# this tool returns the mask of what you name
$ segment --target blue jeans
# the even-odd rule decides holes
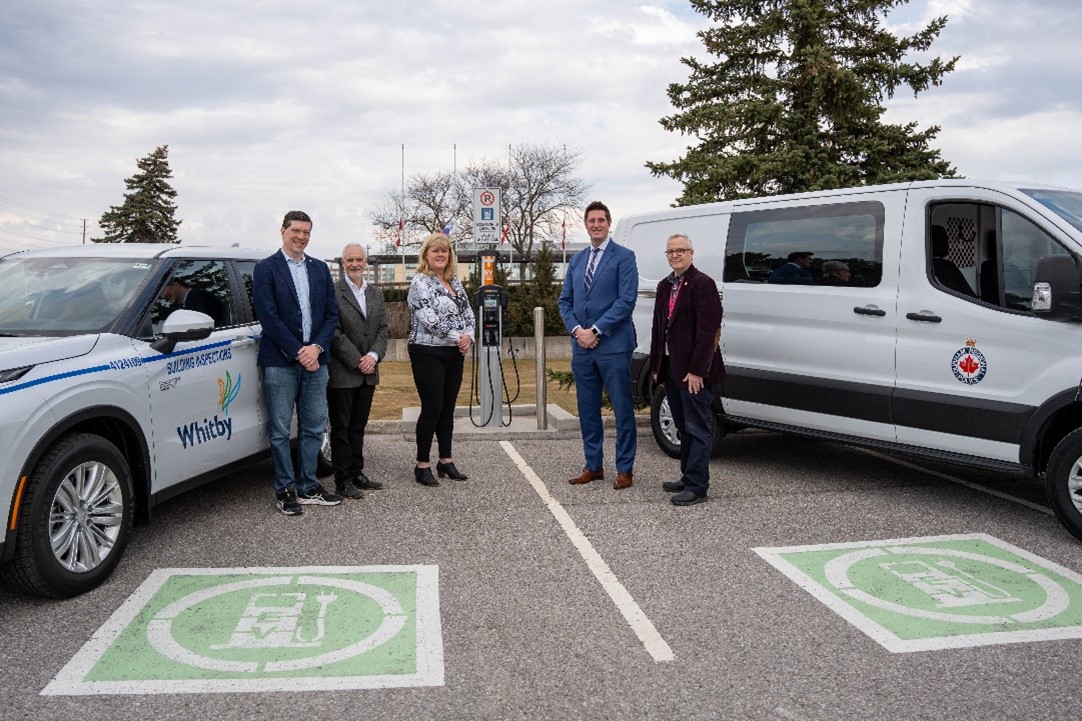
[[[685,488],[699,496],[706,496],[709,485],[709,464],[713,441],[713,422],[712,403],[714,394],[711,389],[704,387],[696,395],[688,392],[687,385],[674,376],[667,359],[663,362],[665,368],[664,379],[667,396],[674,423],[680,434],[680,467]]]
[[[601,354],[574,348],[572,360],[572,369],[575,379],[577,403],[584,449],[585,467],[590,470],[603,470],[603,441],[604,437],[601,409],[602,389],[607,390],[614,410],[616,430],[616,468],[618,472],[632,472],[637,448],[637,432],[630,377],[631,352]]]
[[[296,486],[297,491],[302,494],[312,492],[319,484],[316,474],[317,458],[327,420],[326,392],[328,380],[328,368],[323,364],[317,371],[309,372],[299,365],[284,367],[263,367],[263,375],[270,443],[275,473],[274,485],[276,494]],[[295,474],[290,449],[290,429],[295,408],[298,420],[298,459],[301,468]]]

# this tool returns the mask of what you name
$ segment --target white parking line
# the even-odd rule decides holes
[[[656,663],[668,662],[674,659],[674,653],[649,619],[574,522],[560,503],[549,494],[543,482],[508,441],[501,441],[500,444],[544,502],[597,579]]]
[[[952,476],[897,459],[868,449],[857,449],[872,456],[949,481],[990,495],[1016,503],[1053,516],[1053,510],[1045,506],[998,491]]]

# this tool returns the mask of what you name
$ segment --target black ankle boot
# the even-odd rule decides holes
[[[469,478],[458,471],[453,462],[449,462],[445,464],[438,461],[436,467],[439,478],[443,478],[445,475],[453,480],[462,481],[466,480]]]
[[[433,475],[431,467],[415,467],[414,471],[415,475],[415,480],[419,483],[426,486],[439,486],[439,483]]]

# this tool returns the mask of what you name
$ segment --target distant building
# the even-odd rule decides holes
[[[399,253],[378,253],[373,251],[369,254],[366,275],[368,281],[381,286],[406,286],[416,273],[417,259],[417,249],[413,248]],[[523,259],[522,254],[512,254],[508,245],[495,246],[501,262],[508,272],[508,276],[513,282],[528,280],[532,277],[532,254]],[[480,253],[492,247],[480,247],[471,243],[460,243],[456,247],[458,277],[465,282],[479,261]],[[557,280],[561,281],[566,267],[563,250],[557,247],[553,252]],[[565,256],[569,259],[576,252],[586,247],[585,243],[568,244]],[[339,258],[328,260],[333,272],[341,273]],[[527,262],[525,277],[521,277],[521,264]]]

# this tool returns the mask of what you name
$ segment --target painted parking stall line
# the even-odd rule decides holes
[[[444,685],[442,632],[439,613],[438,570],[435,566],[332,567],[204,569],[163,569],[154,571],[43,690],[42,695],[76,695],[340,690]]]
[[[821,602],[891,652],[910,652],[1027,642],[1082,638],[1082,575],[985,533],[754,549],[757,554]]]
[[[514,462],[556,519],[591,571],[656,663],[671,662],[675,657],[673,651],[644,612],[575,523],[560,503],[549,494],[543,482],[521,456],[510,442],[501,440],[500,445]]]

